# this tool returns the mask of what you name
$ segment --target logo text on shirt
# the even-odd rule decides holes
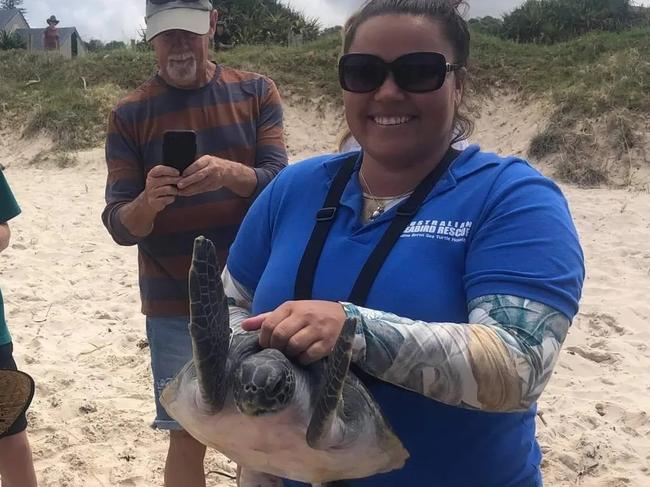
[[[465,242],[469,235],[472,225],[471,221],[462,222],[456,221],[420,220],[410,223],[401,236],[403,238],[427,238],[440,240],[444,240],[456,243]]]

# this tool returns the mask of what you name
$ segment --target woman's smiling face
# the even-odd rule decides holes
[[[456,73],[448,73],[444,85],[437,91],[421,93],[411,93],[398,88],[391,74],[387,77],[382,86],[370,93],[356,93],[344,91],[344,100],[347,121],[352,133],[367,154],[375,159],[388,161],[398,159],[407,163],[415,163],[428,157],[443,145],[447,147],[451,140],[455,111],[462,95],[462,85]],[[363,53],[375,55],[390,63],[403,55],[415,52],[436,52],[444,55],[448,63],[455,63],[454,50],[439,23],[424,17],[409,15],[384,15],[371,18],[360,25],[350,46],[348,53]]]

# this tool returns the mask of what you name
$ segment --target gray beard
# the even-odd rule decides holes
[[[174,84],[181,85],[186,85],[194,83],[197,77],[197,64],[196,59],[192,59],[191,63],[181,66],[168,60],[166,68],[166,73],[168,77]]]

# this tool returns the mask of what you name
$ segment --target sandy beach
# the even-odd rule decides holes
[[[135,248],[118,247],[109,237],[99,218],[104,205],[105,168],[102,148],[80,153],[76,166],[61,169],[52,163],[29,164],[33,157],[47,146],[47,140],[19,140],[5,133],[0,139],[0,161],[24,213],[12,223],[13,237],[9,250],[0,254],[0,278],[9,326],[14,338],[17,362],[37,380],[36,396],[29,414],[31,440],[41,487],[161,486],[167,434],[149,428],[154,412],[143,317],[140,313]],[[617,487],[650,485],[650,326],[650,193],[621,189],[584,189],[562,184],[578,228],[587,261],[587,278],[579,315],[575,319],[554,376],[539,405],[539,439],[545,455],[543,466],[547,486]],[[339,121],[330,113],[288,106],[285,113],[291,161],[333,149]],[[539,111],[520,110],[521,133],[507,127],[508,114],[481,122],[473,140],[502,153],[523,153],[530,136],[543,121]],[[209,486],[234,486],[232,463],[212,451],[207,462]]]

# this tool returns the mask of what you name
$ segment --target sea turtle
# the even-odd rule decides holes
[[[202,443],[219,451],[241,466],[239,487],[283,485],[278,478],[287,478],[317,485],[328,485],[342,479],[362,478],[402,467],[409,455],[363,384],[349,369],[357,319],[348,319],[330,356],[307,368],[293,362],[278,350],[260,348],[257,332],[243,332],[239,326],[230,327],[228,304],[220,277],[214,246],[209,240],[199,236],[195,241],[189,280],[191,304],[190,332],[193,345],[193,358],[163,391],[161,401],[166,410],[187,431]]]

